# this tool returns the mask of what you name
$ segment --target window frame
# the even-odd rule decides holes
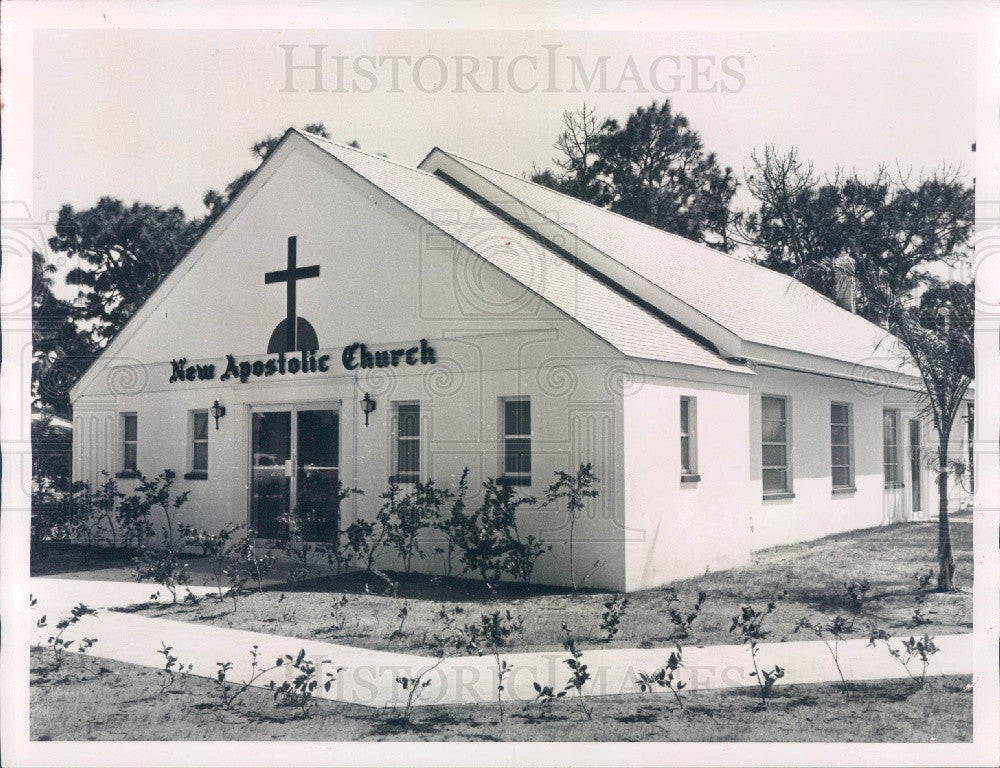
[[[830,451],[831,487],[834,493],[855,490],[855,463],[853,413],[852,403],[844,401],[830,401]],[[847,464],[835,464],[834,451],[835,447],[845,447],[847,452]],[[833,429],[838,426],[846,428],[846,443],[834,443]],[[836,468],[847,468],[847,482],[843,484],[838,484],[835,479],[835,472]],[[846,409],[846,422],[834,422],[834,410],[837,406]]]
[[[531,399],[529,395],[501,397],[499,401],[499,431],[500,442],[498,479],[502,482],[520,487],[530,487],[532,483],[533,461],[533,426],[534,422],[531,404]],[[507,405],[514,402],[528,403],[528,433],[507,433]],[[527,440],[528,472],[521,472],[513,473],[507,471],[507,459],[509,451],[509,444],[510,440]]]
[[[690,482],[700,478],[698,463],[698,438],[697,397],[684,395],[679,397],[679,430],[680,465],[682,481]],[[686,405],[687,424],[685,429],[684,420]],[[687,447],[687,456],[685,460],[685,440]]]
[[[184,476],[184,480],[204,480],[208,478],[209,455],[209,436],[210,430],[208,409],[192,409],[189,413],[187,435],[187,452],[188,456],[187,465],[188,470]],[[196,466],[196,445],[201,443],[205,444],[205,466],[201,468]],[[196,424],[197,418],[203,414],[205,420],[205,438],[196,438],[197,433]]]
[[[784,498],[794,497],[793,484],[793,475],[791,455],[792,437],[791,414],[791,398],[785,395],[762,393],[760,399],[760,413],[761,431],[760,435],[761,455],[761,473],[762,493],[763,499]],[[774,400],[781,401],[783,408],[783,417],[781,421],[784,427],[784,442],[766,441],[764,431],[765,422],[777,420],[771,419],[766,419],[764,413],[764,400]],[[764,465],[764,447],[780,445],[784,447],[785,459],[785,465]],[[765,470],[783,470],[785,479],[784,487],[779,489],[765,489]]]
[[[900,429],[901,419],[900,408],[883,408],[883,418],[882,422],[883,430],[883,483],[885,489],[894,489],[903,488],[905,484],[902,480],[900,458]],[[886,428],[888,423],[886,416],[891,416],[895,441],[892,447],[895,452],[895,461],[891,464],[887,459],[890,445]],[[894,467],[894,477],[890,479],[889,467]]]
[[[123,478],[138,477],[138,414],[134,411],[119,412],[120,451],[119,456],[119,471],[115,476]],[[129,418],[134,419],[135,429],[135,436],[131,441],[127,437],[128,432],[127,425]],[[128,466],[127,455],[127,449],[129,445],[133,446],[133,466]]]
[[[412,486],[421,481],[421,468],[424,462],[422,445],[425,428],[424,421],[424,409],[418,400],[402,400],[392,402],[391,439],[391,462],[390,483],[403,486]],[[399,467],[401,442],[411,442],[416,443],[416,469],[402,472]],[[401,435],[401,409],[416,408],[416,435]]]

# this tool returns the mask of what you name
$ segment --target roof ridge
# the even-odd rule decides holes
[[[352,151],[370,158],[388,163],[397,166],[406,170],[434,178],[434,175],[420,168],[414,167],[388,157],[330,139],[294,128],[292,129],[304,137],[315,142],[322,142],[333,145],[338,148]]]
[[[787,275],[772,269],[751,259],[744,259],[668,231],[578,198],[561,191],[515,175],[509,172],[440,147],[436,148],[448,155],[487,169],[518,181],[523,182],[572,201],[612,215],[627,222],[641,226],[662,236],[667,236],[684,243],[703,247],[712,252],[738,263],[750,265],[768,274],[784,278],[789,286],[796,286],[804,288],[850,315],[863,319],[883,332],[887,331],[858,314],[844,309],[833,300],[791,275]]]

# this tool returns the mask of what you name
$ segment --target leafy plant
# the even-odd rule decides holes
[[[144,547],[134,562],[136,567],[135,576],[137,581],[150,580],[164,587],[171,595],[173,604],[177,604],[178,589],[191,583],[191,577],[186,563],[181,563],[177,552],[171,547],[160,549],[149,547]]]
[[[262,592],[262,584],[264,579],[273,567],[274,559],[270,549],[262,551],[256,545],[257,532],[252,528],[246,530],[245,535],[236,541],[232,549],[228,573],[230,580],[231,589],[235,589],[238,584],[240,589],[246,584],[252,581],[256,584],[258,592]]]
[[[260,664],[260,657],[258,647],[255,643],[251,650],[251,672],[247,680],[240,682],[231,681],[227,676],[233,667],[233,663],[228,661],[224,662],[216,662],[217,669],[215,678],[212,679],[222,707],[226,709],[232,709],[237,702],[255,682],[278,666],[265,667]]]
[[[330,614],[332,621],[329,629],[333,632],[340,632],[346,624],[347,620],[347,608],[351,601],[345,592],[341,597],[333,602]]]
[[[729,632],[737,632],[741,643],[749,645],[750,653],[754,669],[749,675],[755,678],[757,684],[762,706],[766,708],[769,694],[777,680],[784,676],[784,669],[778,665],[769,670],[761,668],[758,664],[757,657],[759,650],[759,642],[767,635],[763,627],[765,620],[776,610],[777,602],[772,599],[763,611],[759,611],[749,604],[741,604],[740,613],[733,617]]]
[[[56,634],[49,637],[46,642],[53,653],[54,659],[53,667],[57,671],[61,669],[66,654],[77,641],[64,639],[62,634],[69,628],[79,623],[83,617],[97,615],[97,611],[88,607],[82,602],[73,607],[69,616],[61,618],[55,626]],[[77,652],[82,654],[87,652],[97,641],[97,639],[82,637],[77,647]],[[35,624],[40,628],[47,626],[46,617],[42,616]]]
[[[182,539],[186,545],[200,548],[204,557],[208,559],[211,565],[211,572],[220,600],[224,598],[223,583],[227,576],[227,571],[234,556],[236,544],[233,540],[235,533],[243,527],[234,523],[229,523],[218,532],[213,534],[206,530],[200,530],[188,524],[180,524],[179,529]]]
[[[299,707],[301,717],[308,717],[310,708],[316,706],[312,696],[321,683],[320,669],[330,661],[324,658],[318,667],[312,660],[306,658],[304,648],[295,657],[287,654],[276,659],[275,667],[286,666],[295,671],[279,686],[272,680],[270,684],[277,707]],[[329,691],[338,674],[344,668],[337,668],[336,673],[323,669],[322,684],[324,691]]]
[[[627,598],[623,595],[617,595],[610,600],[604,603],[604,610],[601,617],[600,628],[605,634],[608,641],[613,640],[620,630],[622,619],[629,602]]]
[[[684,665],[682,646],[678,643],[675,651],[671,651],[666,664],[658,670],[652,673],[639,672],[639,679],[635,681],[642,693],[651,692],[654,687],[666,688],[672,693],[680,708],[684,709],[680,691],[686,687],[686,683],[678,679],[679,672]]]
[[[452,494],[446,489],[438,488],[432,479],[425,482],[416,482],[411,492],[400,495],[398,487],[394,485],[382,496],[387,500],[386,513],[386,544],[395,549],[403,564],[406,574],[411,571],[413,556],[417,556],[423,560],[426,556],[420,545],[420,533],[426,529],[436,526],[441,517],[441,510]]]
[[[550,712],[552,703],[568,695],[566,689],[556,691],[553,686],[541,686],[536,680],[532,685],[536,692],[535,701],[540,703],[546,712]]]
[[[851,691],[839,661],[839,644],[844,639],[844,635],[852,629],[854,622],[838,614],[833,619],[826,622],[814,621],[807,617],[803,617],[796,626],[794,631],[797,632],[801,629],[807,629],[823,642],[833,660],[842,684],[844,695],[850,696]],[[832,642],[828,639],[828,635],[832,638]]]
[[[930,619],[926,617],[923,611],[926,601],[929,588],[934,577],[934,571],[931,569],[925,572],[914,572],[913,577],[916,582],[915,601],[915,607],[911,619],[911,625],[914,627],[932,623]]]
[[[399,625],[387,638],[391,640],[405,637],[406,635],[403,628],[406,620],[409,614],[409,604],[404,601],[397,613],[396,618],[399,619]]]
[[[292,606],[285,593],[280,593],[278,601],[278,606],[281,610],[280,621],[284,623],[295,623],[297,619],[297,610]]]
[[[703,591],[699,591],[695,602],[689,611],[683,612],[673,605],[668,606],[667,611],[669,619],[675,627],[674,637],[681,639],[685,639],[689,637],[692,624],[697,618],[707,598],[707,594]],[[680,603],[676,595],[672,598],[672,602]]]
[[[528,582],[538,556],[552,548],[531,536],[522,539],[517,526],[517,513],[522,506],[535,504],[537,500],[531,496],[521,496],[513,485],[489,478],[483,483],[484,495],[482,503],[474,513],[466,517],[460,528],[455,531],[457,535],[455,542],[460,552],[460,559],[467,570],[478,574],[492,591],[505,573]]]
[[[576,690],[578,705],[588,720],[592,720],[592,711],[586,704],[583,693],[583,687],[591,678],[588,668],[581,660],[583,654],[578,648],[570,630],[566,623],[562,623],[562,630],[564,634],[563,647],[570,653],[570,657],[563,661],[570,669],[570,677],[564,689],[565,692]]]
[[[450,494],[451,504],[448,515],[438,520],[437,527],[445,534],[447,542],[446,548],[437,548],[438,552],[445,554],[446,575],[451,576],[453,572],[453,558],[462,534],[467,519],[464,513],[468,488],[469,467],[465,466],[460,477],[457,491]]]
[[[464,628],[464,641],[467,652],[482,654],[487,651],[493,655],[497,671],[497,695],[499,722],[503,723],[504,714],[502,696],[505,689],[504,681],[513,669],[500,656],[501,649],[509,644],[510,640],[523,631],[524,622],[521,616],[515,618],[508,609],[502,613],[498,611],[480,615],[478,622],[466,624]]]
[[[901,664],[909,677],[922,688],[925,682],[926,674],[931,659],[939,650],[934,642],[934,638],[925,633],[921,638],[917,639],[912,636],[908,639],[901,641],[899,647],[893,646],[891,636],[883,629],[872,629],[869,640],[869,646],[875,646],[879,643],[883,644],[891,656]],[[915,675],[911,669],[911,664],[915,661],[919,661],[921,666],[919,676]]]
[[[156,652],[164,657],[164,669],[157,671],[162,681],[158,696],[163,696],[171,687],[175,685],[179,678],[183,677],[190,673],[194,665],[190,663],[186,665],[180,662],[178,658],[173,652],[172,646],[168,646],[161,640],[161,649]]]
[[[852,616],[851,623],[852,628],[857,618],[860,617],[868,600],[868,596],[871,586],[867,578],[862,580],[845,583],[845,593]]]
[[[594,498],[598,496],[598,492],[594,487],[599,481],[592,471],[592,463],[581,464],[574,475],[560,470],[555,471],[556,481],[546,490],[544,505],[551,504],[561,499],[565,499],[569,523],[569,556],[570,578],[574,591],[578,589],[574,568],[574,533],[576,523],[585,506],[587,498]]]

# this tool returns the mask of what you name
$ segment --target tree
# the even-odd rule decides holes
[[[597,165],[601,138],[605,135],[607,123],[598,122],[595,109],[584,104],[576,111],[564,110],[562,118],[564,130],[557,138],[554,146],[561,154],[552,160],[558,171],[536,169],[531,175],[531,180],[585,201],[600,205],[605,201],[606,194],[603,182],[598,178]]]
[[[210,188],[203,196],[203,203],[208,211],[201,223],[202,228],[207,228],[222,212],[229,203],[245,186],[253,175],[254,171],[248,169],[228,184],[222,192]],[[267,135],[250,146],[250,153],[259,161],[263,161],[277,146],[281,140],[282,136]],[[303,126],[302,131],[330,139],[330,134],[322,123],[310,123]],[[351,146],[359,146],[356,141],[352,141]]]
[[[74,309],[72,304],[55,296],[52,289],[56,267],[46,262],[42,254],[36,251],[32,255],[33,278],[32,283],[32,333],[33,351],[32,374],[32,405],[34,409],[56,415],[69,416],[68,391],[93,358],[95,351],[88,335],[80,331],[74,320]]]
[[[564,129],[554,144],[561,154],[553,161],[558,171],[534,170],[532,180],[634,219],[724,251],[730,250],[731,203],[738,184],[730,168],[721,168],[714,154],[705,152],[700,136],[690,126],[685,116],[672,110],[669,100],[634,110],[623,125],[611,118],[599,123],[594,110],[585,105],[577,111],[563,114]]]
[[[973,224],[973,190],[962,182],[960,168],[941,167],[911,183],[908,175],[900,172],[893,174],[883,165],[867,180],[855,172],[836,171],[832,177],[820,179],[810,163],[803,162],[794,148],[782,155],[769,145],[762,153],[752,153],[753,168],[745,174],[747,187],[758,203],[757,211],[743,213],[736,227],[739,240],[756,250],[763,265],[795,277],[829,298],[834,298],[835,258],[847,254],[880,294],[910,295],[919,284],[925,267],[936,262],[953,264],[961,259]],[[890,319],[883,314],[884,302],[863,291],[857,295],[857,313],[884,327]]]
[[[103,347],[123,326],[194,242],[199,232],[179,207],[163,208],[141,203],[125,204],[117,199],[103,196],[94,207],[79,212],[67,204],[61,208],[55,227],[55,235],[48,241],[52,249],[79,260],[80,265],[69,271],[66,277],[67,283],[81,287],[80,301],[73,305],[73,316],[79,327],[85,327],[95,350]]]
[[[955,587],[955,567],[952,552],[948,509],[949,441],[954,424],[974,374],[974,284],[927,279],[929,287],[917,304],[907,303],[905,298],[888,293],[883,286],[863,275],[861,279],[864,290],[888,319],[888,326],[919,372],[927,399],[926,409],[931,417],[938,440],[937,460],[938,516],[938,591],[952,591]]]

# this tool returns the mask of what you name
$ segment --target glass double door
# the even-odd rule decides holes
[[[286,539],[289,535],[288,518],[292,514],[300,521],[304,538],[310,541],[334,542],[339,525],[338,493],[339,473],[339,413],[335,408],[311,405],[258,409],[252,410],[250,522],[260,538]]]

